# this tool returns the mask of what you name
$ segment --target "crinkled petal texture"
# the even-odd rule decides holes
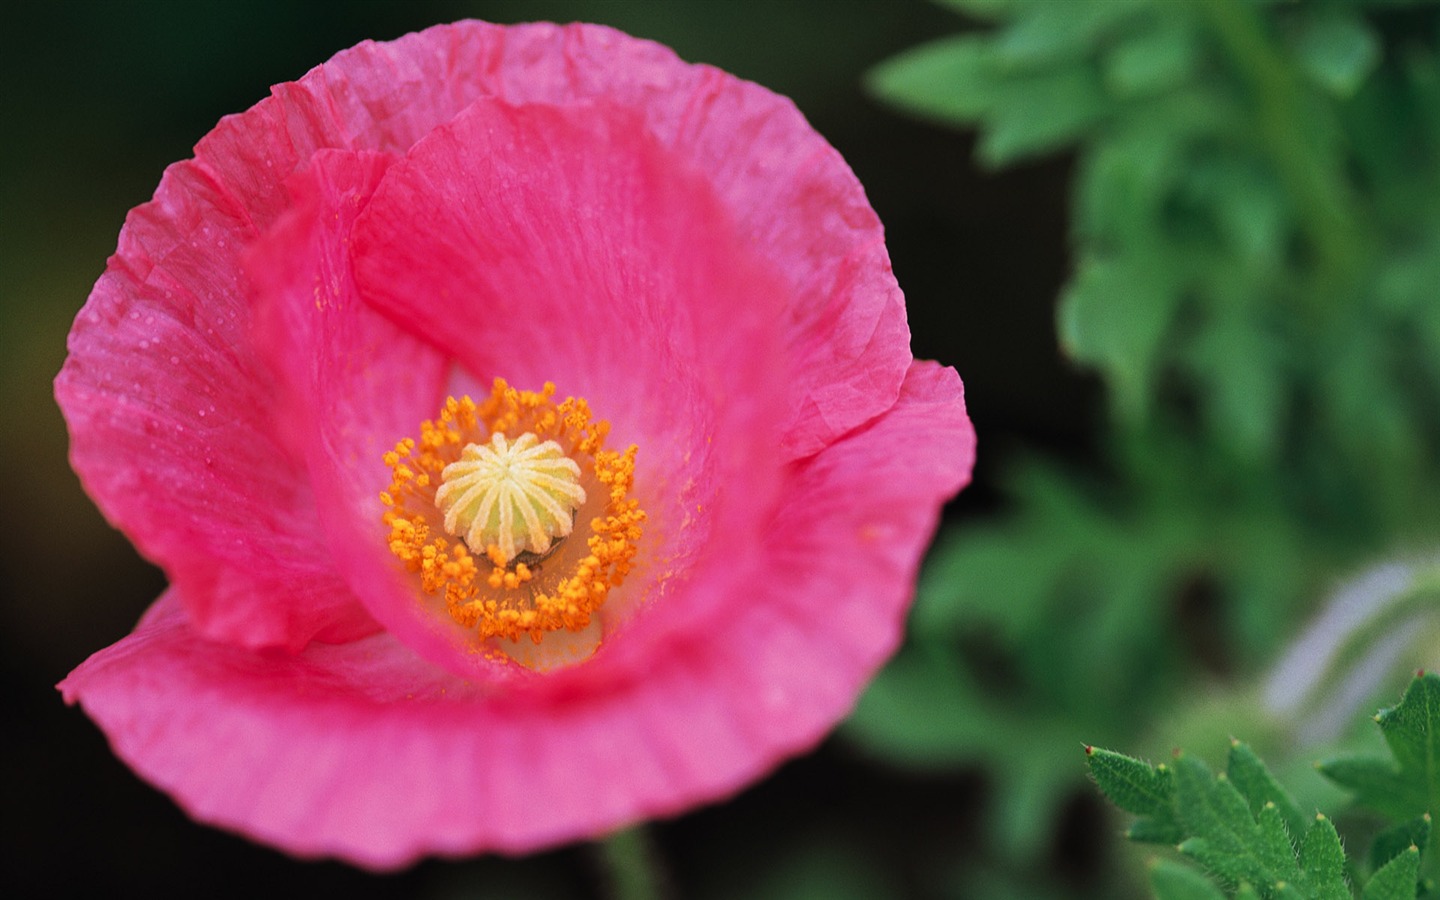
[[[975,444],[955,372],[910,358],[904,312],[876,220],[851,172],[784,99],[707,67],[684,64],[663,48],[594,26],[492,26],[472,21],[347,51],[242,115],[227,118],[128,220],[117,253],[77,321],[56,392],[71,427],[73,464],[103,510],[170,574],[172,587],[127,639],[89,659],[61,685],[109,734],[117,753],[196,816],[303,855],[334,855],[380,869],[426,854],[534,850],[725,795],[818,740],[852,705],[861,687],[897,644],[917,564],[943,504],[968,478]],[[443,398],[497,378],[531,389],[551,380],[612,422],[611,446],[638,445],[635,493],[649,514],[638,566],[601,612],[605,642],[589,661],[543,674],[495,659],[419,591],[388,552],[378,496],[390,479],[380,455],[436,413]]]

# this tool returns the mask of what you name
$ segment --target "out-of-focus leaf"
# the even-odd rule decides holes
[[[1276,276],[1287,250],[1286,244],[1291,238],[1291,214],[1272,177],[1253,159],[1209,158],[1193,165],[1178,196],[1199,216],[1204,216],[1215,229],[1221,252],[1247,268],[1244,288],[1233,288],[1219,299],[1233,303],[1233,294],[1251,292],[1242,299],[1253,305],[1255,288],[1267,288],[1266,281]],[[1234,272],[1216,272],[1232,278]]]
[[[984,702],[957,660],[937,647],[922,645],[899,654],[869,686],[845,726],[847,737],[892,761],[919,768],[938,768],[961,765],[974,760],[977,746],[984,746],[990,733],[1000,730],[996,723],[978,714]]]
[[[1032,461],[1012,474],[1009,513],[943,540],[922,577],[913,620],[914,640],[866,699],[846,733],[884,757],[906,765],[981,765],[991,777],[1003,846],[1032,852],[1057,812],[1054,746],[1073,747],[1076,739],[1142,742],[1158,714],[1213,730],[1214,722],[1175,702],[1197,658],[1221,678],[1250,676],[1328,581],[1388,544],[1440,531],[1440,196],[1440,8],[1351,10],[1345,3],[941,0],[994,26],[913,51],[874,74],[876,93],[922,115],[979,129],[978,159],[990,166],[1052,152],[1075,152],[1074,276],[1058,312],[1062,343],[1074,359],[1101,374],[1116,427],[1097,474]],[[1238,897],[1345,897],[1333,824],[1304,815],[1254,760],[1232,750],[1230,772],[1195,796],[1242,798],[1246,817],[1228,821],[1271,878],[1298,866],[1297,878],[1222,885]],[[1334,768],[1402,819],[1418,815],[1392,764],[1359,762]],[[1226,853],[1223,827],[1189,845],[1194,854]],[[1169,841],[1177,836],[1145,816],[1131,835]],[[1375,842],[1395,862],[1408,831]],[[1186,746],[1210,746],[1224,736],[1187,733]]]
[[[811,841],[791,846],[783,856],[749,875],[755,883],[746,886],[742,895],[753,900],[883,900],[901,896],[895,881],[873,861],[833,842]]]
[[[1086,67],[1069,67],[1032,76],[1016,89],[1008,90],[1003,102],[990,107],[983,116],[984,127],[977,149],[978,157],[988,165],[997,166],[1056,149],[1079,136],[1103,117],[1107,106],[1097,73]]]
[[[1120,40],[1104,57],[1104,74],[1106,87],[1117,96],[1130,96],[1155,94],[1180,87],[1194,74],[1202,58],[1193,25],[1185,15],[1185,7],[1177,7],[1175,11],[1177,18],[1156,31],[1128,35]]]
[[[1150,0],[1072,0],[1066,3],[1030,3],[1015,7],[1015,17],[1007,27],[997,31],[994,43],[1000,58],[1019,70],[1070,63],[1092,54],[1109,34],[1128,19],[1145,9]]]
[[[1353,12],[1331,5],[1323,13],[1305,21],[1296,38],[1296,53],[1306,72],[1321,86],[1340,97],[1348,97],[1354,94],[1380,61],[1381,49],[1378,40],[1363,19]]]
[[[1415,797],[1391,761],[1373,758],[1341,758],[1322,762],[1319,767],[1321,773],[1342,787],[1354,793],[1358,802],[1391,818],[1400,819],[1415,815],[1417,806]]]
[[[889,60],[872,71],[868,78],[868,87],[879,97],[913,113],[953,124],[968,124],[994,106],[1002,97],[1002,78],[996,70],[993,47],[984,35],[963,34],[935,41],[912,49]]]
[[[1095,260],[1083,268],[1066,292],[1060,305],[1059,328],[1062,344],[1075,360],[1095,365],[1109,376],[1116,403],[1127,420],[1136,421],[1148,407],[1150,384],[1161,350],[1161,344],[1180,304],[1180,292],[1171,272],[1157,265],[1155,259]]]
[[[1285,423],[1283,409],[1286,398],[1279,341],[1266,331],[1263,316],[1242,306],[1238,309],[1212,308],[1216,315],[1202,334],[1192,343],[1188,357],[1204,390],[1204,410],[1219,441],[1240,458],[1257,462],[1272,460],[1278,454],[1281,430]]]
[[[1193,868],[1170,860],[1159,860],[1152,866],[1150,877],[1156,900],[1225,900],[1226,895],[1208,878]]]

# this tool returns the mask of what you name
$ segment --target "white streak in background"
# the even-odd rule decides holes
[[[1403,621],[1368,648],[1324,702],[1312,705],[1309,717],[1295,726],[1294,737],[1297,746],[1308,747],[1338,739],[1357,719],[1355,711],[1373,697],[1384,681],[1394,670],[1402,655],[1411,645],[1417,630],[1425,618],[1424,614],[1417,614]]]
[[[1406,563],[1390,562],[1373,567],[1339,588],[1320,615],[1290,647],[1272,671],[1264,688],[1265,704],[1272,712],[1292,718],[1318,686],[1351,636],[1368,622],[1383,614],[1390,605],[1403,596],[1413,583],[1416,567]],[[1368,658],[1356,666],[1354,674],[1369,673]],[[1410,633],[1409,622],[1397,633],[1402,637]],[[1348,684],[1340,693],[1348,697],[1352,692]],[[1396,633],[1392,632],[1382,643],[1387,646]],[[1373,673],[1377,680],[1384,673]],[[1351,710],[1346,708],[1345,716],[1350,716]],[[1363,702],[1363,695],[1356,703]]]

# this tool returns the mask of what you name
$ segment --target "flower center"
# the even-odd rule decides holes
[[[560,631],[584,632],[598,636],[596,614],[632,568],[646,515],[629,495],[634,476],[635,446],[622,453],[603,449],[609,423],[594,420],[584,399],[554,400],[555,386],[547,383],[541,392],[518,391],[497,378],[489,398],[478,404],[468,397],[448,398],[437,419],[421,422],[419,439],[403,439],[383,459],[391,471],[391,485],[381,495],[391,551],[417,579],[422,596],[439,596],[451,617],[514,658],[525,661],[513,642],[527,633],[536,645]]]
[[[444,517],[444,530],[452,535],[462,536],[470,551],[483,553],[495,544],[508,565],[523,551],[538,555],[548,554],[554,538],[571,534],[575,511],[588,497],[579,483],[580,468],[553,439],[541,443],[534,433],[526,432],[513,442],[497,431],[488,445],[466,444],[460,459],[442,469],[442,481],[434,498]]]

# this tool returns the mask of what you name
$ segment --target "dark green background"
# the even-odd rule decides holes
[[[961,19],[920,0],[809,0],[414,2],[252,2],[240,3],[26,3],[0,12],[0,460],[6,523],[0,530],[0,659],[6,682],[1,892],[11,896],[119,895],[136,888],[220,896],[341,889],[351,896],[591,896],[601,889],[588,851],[571,849],[524,862],[426,863],[398,877],[374,880],[336,864],[299,864],[235,837],[191,824],[164,796],[135,780],[80,711],[63,707],[52,685],[90,653],[122,637],[163,585],[163,578],[105,525],[67,467],[65,431],[49,387],[63,360],[65,334],[114,245],[127,209],[148,199],[167,163],[182,159],[222,115],[244,109],[344,47],[458,19],[596,21],[670,45],[686,60],[710,63],[788,95],[852,164],[887,228],[896,273],[908,296],[916,355],[955,364],[964,378],[982,449],[978,481],[951,516],[990,506],[995,465],[1018,445],[1080,448],[1096,401],[1093,384],[1064,365],[1055,349],[1051,307],[1067,268],[1063,246],[1066,160],[984,176],[970,163],[970,138],[907,120],[868,99],[860,82],[867,68],[906,47],[967,26]],[[983,815],[984,785],[975,777],[925,780],[886,771],[834,741],[732,801],[656,829],[679,896],[750,895],[797,858],[854,868],[853,887],[878,876],[905,895],[927,896],[906,861],[968,842]],[[1085,872],[1083,834],[1050,861]]]

